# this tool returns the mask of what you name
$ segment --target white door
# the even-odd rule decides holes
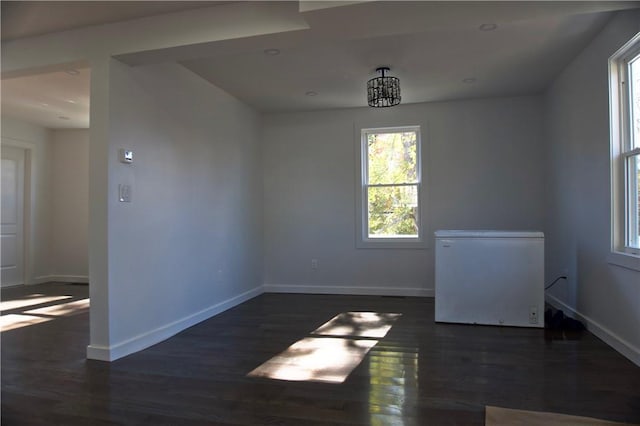
[[[1,260],[0,279],[2,287],[15,285],[24,284],[24,232],[23,219],[24,197],[24,177],[25,149],[2,146],[1,151],[1,215],[0,256]]]

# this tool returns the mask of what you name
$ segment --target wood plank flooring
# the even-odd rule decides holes
[[[565,413],[640,424],[640,369],[588,332],[568,338],[538,329],[434,324],[434,299],[361,296],[263,294],[146,350],[109,364],[84,359],[89,337],[89,314],[83,313],[1,333],[2,425],[286,425],[484,425],[484,405]],[[246,376],[249,372],[304,337],[337,314],[352,311],[371,311],[403,314],[342,384],[282,381]],[[87,287],[57,283],[1,290],[3,301],[34,293],[71,295],[75,301],[89,296]]]

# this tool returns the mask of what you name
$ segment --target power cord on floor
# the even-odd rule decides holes
[[[550,284],[544,288],[545,292],[547,290],[557,283],[560,279],[568,280],[567,276],[559,276]]]

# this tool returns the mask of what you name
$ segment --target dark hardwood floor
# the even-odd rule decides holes
[[[184,425],[199,424],[232,425],[484,425],[484,405],[565,413],[640,424],[640,369],[588,332],[568,338],[538,329],[434,324],[434,299],[356,296],[264,294],[187,330],[162,343],[112,363],[85,360],[85,353],[89,338],[89,313],[83,313],[2,332],[2,347],[2,425],[86,425],[117,424]],[[283,381],[246,377],[248,373],[341,312],[370,311],[403,314],[342,384]],[[88,288],[58,283],[2,290],[2,302],[35,293],[73,296],[61,303],[88,297]],[[18,308],[2,314],[20,313]]]

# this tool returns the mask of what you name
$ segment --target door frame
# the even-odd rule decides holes
[[[34,213],[32,208],[33,204],[34,190],[33,191],[34,174],[32,158],[38,147],[34,143],[9,137],[2,136],[0,150],[3,146],[25,150],[23,184],[24,188],[23,201],[23,260],[24,264],[23,268],[23,285],[36,284],[33,272],[32,260],[34,255],[33,251],[35,246],[32,233],[34,217]]]

